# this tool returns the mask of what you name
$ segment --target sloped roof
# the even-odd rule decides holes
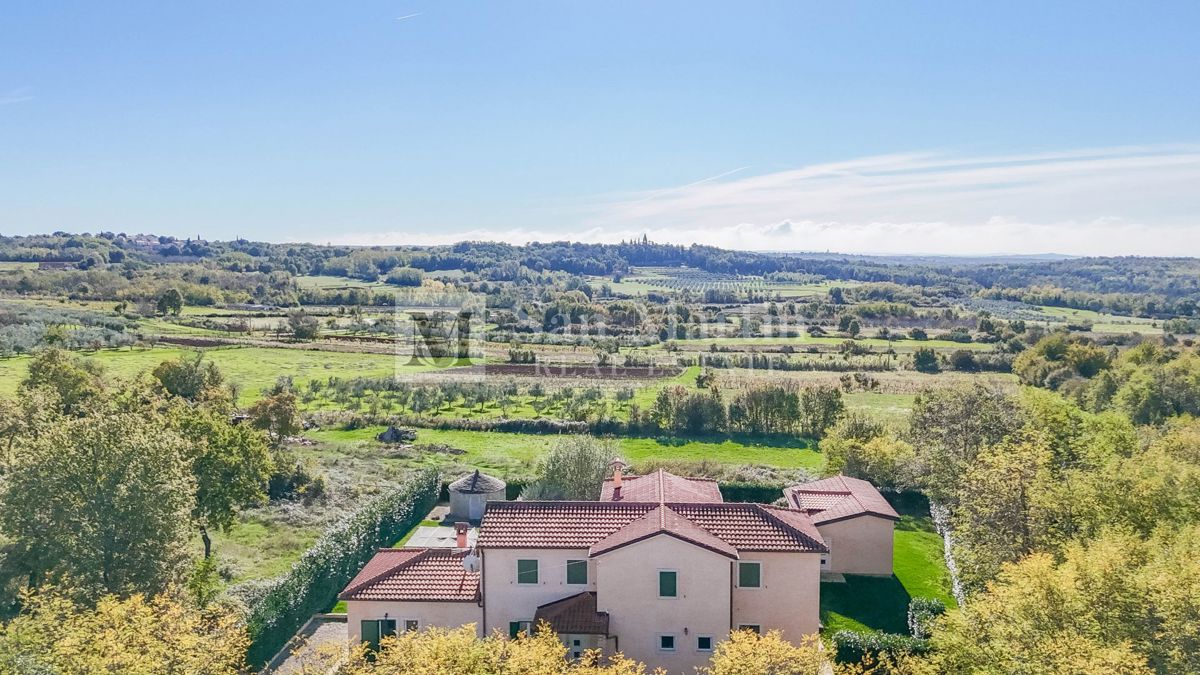
[[[778,509],[747,503],[680,503],[622,502],[565,502],[543,501],[489,503],[482,522],[478,544],[480,548],[523,548],[588,549],[656,509],[663,506],[737,551],[827,551],[819,534],[802,513],[786,519],[775,514]],[[635,530],[625,536],[645,534],[646,530]],[[677,534],[684,531],[683,524],[675,524]]]
[[[638,476],[623,476],[620,497],[620,501],[663,502],[675,503],[686,502],[706,503],[724,502],[716,480],[705,478],[680,477],[660,469],[649,474]],[[614,481],[610,478],[603,482],[600,501],[614,501]]]
[[[839,475],[828,478],[787,488],[783,491],[790,507],[808,514],[814,524],[819,525],[865,515],[870,515],[897,521],[901,519],[895,510],[872,484],[864,480]]]
[[[468,494],[486,494],[505,490],[507,484],[501,479],[482,473],[477,469],[473,473],[463,477],[449,484],[449,491]]]
[[[598,612],[596,593],[588,591],[539,606],[535,611],[534,620],[535,625],[545,620],[558,635],[574,634],[608,634],[609,616],[607,612]]]
[[[469,572],[464,568],[463,559],[469,552],[446,549],[380,549],[338,597],[342,600],[374,600],[468,602],[476,601],[479,596],[480,572]]]
[[[732,558],[738,558],[737,551],[727,543],[666,506],[660,505],[590,547],[589,556],[596,556],[661,534],[670,536]]]

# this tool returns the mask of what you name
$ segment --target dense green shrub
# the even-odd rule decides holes
[[[925,640],[930,637],[932,622],[938,617],[945,613],[946,609],[944,602],[938,598],[916,597],[910,600],[907,617],[910,633],[913,638]]]
[[[894,656],[905,654],[924,654],[930,649],[927,641],[900,634],[881,632],[882,631],[864,632],[843,630],[835,633],[833,637],[837,661],[844,663],[858,663],[865,657],[876,658],[883,655]]]
[[[313,614],[329,607],[339,593],[380,547],[389,546],[420,522],[437,501],[441,478],[435,469],[422,469],[397,488],[378,497],[326,530],[313,546],[301,556],[289,572],[267,583],[249,604],[247,623],[252,642],[246,658],[251,665],[259,666],[272,657]]]

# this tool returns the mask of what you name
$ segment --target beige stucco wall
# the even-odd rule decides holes
[[[610,634],[617,636],[619,649],[631,658],[642,661],[652,668],[660,666],[672,673],[694,674],[694,667],[707,664],[712,652],[699,652],[696,648],[696,636],[712,635],[714,644],[726,637],[730,629],[731,563],[729,558],[666,535],[658,536],[611,551],[594,559],[598,578],[597,601],[598,609],[610,613]],[[658,598],[658,572],[661,568],[677,570],[677,598]],[[676,648],[674,652],[659,651],[658,638],[660,634],[675,634]]]
[[[352,646],[361,640],[361,620],[388,618],[397,619],[397,630],[403,630],[405,619],[417,619],[421,630],[434,626],[451,628],[473,623],[477,626],[477,634],[482,635],[482,610],[475,602],[410,602],[388,601],[347,601],[347,613],[349,641]]]
[[[818,526],[818,530],[830,548],[830,563],[827,571],[855,574],[891,576],[893,555],[893,521],[873,516],[866,515]]]
[[[488,633],[498,630],[507,636],[509,621],[532,621],[538,606],[589,590],[596,590],[596,569],[593,561],[589,561],[588,585],[566,585],[566,561],[571,560],[588,560],[588,549],[487,549],[483,551],[485,608],[484,629]],[[537,585],[516,584],[518,559],[537,559],[539,563],[539,580]]]
[[[757,561],[761,563],[761,588],[735,588],[733,594],[733,628],[743,625],[759,625],[764,632],[777,629],[783,632],[786,639],[796,642],[805,635],[819,631],[820,553],[769,553],[741,552],[740,561]]]

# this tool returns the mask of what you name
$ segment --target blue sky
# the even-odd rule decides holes
[[[1032,252],[1200,254],[1200,3],[964,2],[438,2],[399,0],[392,2],[232,2],[10,3],[0,24],[0,233],[103,230],[344,243],[440,243],[464,238],[613,240],[646,232],[658,240],[764,249],[958,253]]]

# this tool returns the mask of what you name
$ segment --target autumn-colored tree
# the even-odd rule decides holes
[[[297,434],[301,430],[299,414],[295,394],[288,390],[284,390],[264,398],[255,403],[249,410],[251,424],[256,428],[266,431],[273,444],[277,447],[282,445],[286,437]]]
[[[814,635],[804,636],[798,644],[788,643],[779,631],[771,631],[763,635],[747,630],[738,630],[731,633],[729,639],[718,643],[709,664],[702,672],[708,675],[817,675],[823,672],[827,657],[818,638]]]
[[[518,675],[666,675],[662,670],[649,671],[644,664],[626,658],[619,654],[602,658],[598,652],[586,652],[582,658],[573,661],[567,659],[567,649],[556,634],[543,624],[531,635],[523,634],[512,640],[497,634],[478,639],[475,624],[454,628],[433,628],[417,632],[408,632],[382,639],[378,652],[370,653],[364,648],[354,649],[339,671],[340,675],[420,675],[435,674],[480,675],[507,674]],[[307,662],[306,670],[320,673],[321,665]]]
[[[93,608],[78,606],[61,594],[39,593],[26,596],[22,614],[0,628],[0,673],[61,673],[65,675],[82,675],[94,673],[121,673],[125,675],[157,675],[165,673],[196,675],[233,675],[244,672],[244,655],[248,642],[245,631],[233,614],[218,612],[202,613],[164,596],[149,598],[137,594],[123,600],[113,596],[103,596]]]
[[[1162,530],[1147,541],[1131,533],[1110,531],[1086,543],[1074,543],[1065,547],[1061,564],[1048,554],[1036,553],[1004,568],[994,583],[935,625],[931,653],[925,660],[938,672],[1025,673],[1035,663],[1039,673],[1179,673],[1200,671],[1200,526],[1194,525],[1177,530]]]

